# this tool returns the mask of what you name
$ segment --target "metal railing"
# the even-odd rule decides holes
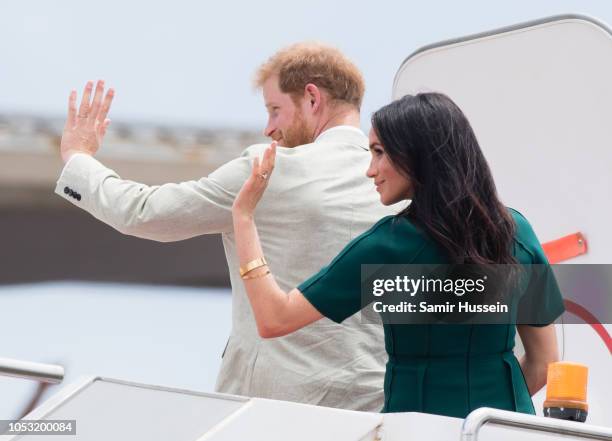
[[[64,377],[64,369],[62,366],[56,365],[37,363],[11,359],[0,358],[0,375],[29,379],[47,383],[60,383]]]
[[[569,435],[589,439],[612,441],[612,428],[591,425],[582,423],[549,418],[540,417],[521,413],[489,408],[484,407],[473,411],[466,417],[463,423],[461,435],[461,441],[477,441],[482,426],[486,423],[492,423],[497,425],[515,427],[530,430],[555,434]]]

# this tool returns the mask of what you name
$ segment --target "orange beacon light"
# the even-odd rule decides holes
[[[544,403],[544,415],[548,417],[581,422],[585,422],[588,412],[588,405],[586,401],[587,389],[588,367],[582,364],[567,362],[557,362],[548,364],[546,400]]]

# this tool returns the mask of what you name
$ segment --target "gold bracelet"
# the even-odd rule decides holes
[[[247,275],[241,276],[243,280],[255,279],[263,277],[269,274],[270,274],[270,270],[268,270],[264,273],[255,275]]]
[[[265,259],[266,258],[262,256],[261,258],[258,258],[251,261],[247,263],[244,267],[240,267],[239,271],[241,277],[253,270],[260,267],[268,265]]]

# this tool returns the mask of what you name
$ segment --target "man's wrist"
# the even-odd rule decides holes
[[[89,152],[81,150],[70,150],[66,152],[61,154],[64,164],[67,164],[72,157],[76,154],[83,154],[91,156]]]

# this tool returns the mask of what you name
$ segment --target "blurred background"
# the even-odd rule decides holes
[[[231,298],[224,254],[219,236],[204,236],[165,245],[121,235],[52,193],[62,168],[58,152],[68,94],[73,87],[80,91],[87,80],[103,79],[117,91],[110,117],[113,122],[98,158],[125,178],[150,184],[198,179],[238,154],[248,145],[261,141],[266,115],[260,95],[252,87],[252,74],[259,64],[281,47],[301,40],[317,40],[339,47],[362,69],[367,85],[361,124],[367,131],[371,112],[389,101],[394,73],[406,57],[425,44],[562,13],[582,13],[612,24],[612,3],[608,1],[525,1],[503,2],[473,1],[321,1],[202,2],[178,0],[172,2],[60,0],[5,2],[0,9],[0,312],[0,357],[65,365],[67,383],[82,375],[99,375],[211,392],[230,326]],[[41,391],[37,383],[0,376],[0,419],[17,418],[30,406],[57,390],[57,385]]]

